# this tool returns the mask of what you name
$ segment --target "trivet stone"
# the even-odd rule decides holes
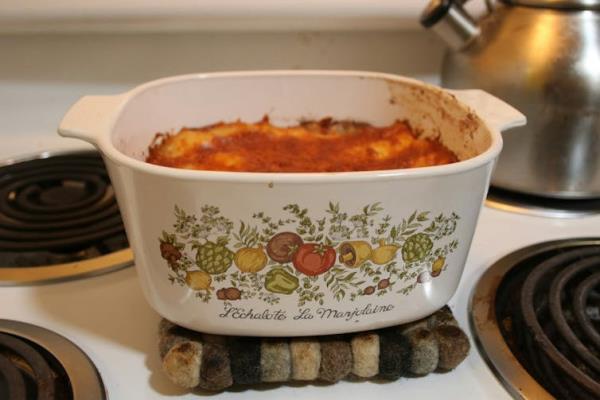
[[[221,391],[233,386],[292,381],[312,381],[335,382],[347,378],[395,380],[403,376],[424,376],[435,371],[445,372],[456,368],[466,357],[470,349],[470,344],[466,335],[458,325],[450,309],[446,306],[427,318],[407,324],[362,333],[316,337],[286,338],[261,338],[216,336],[188,330],[163,319],[160,324],[160,337],[159,348],[164,372],[173,383],[184,388],[196,388],[212,391]]]

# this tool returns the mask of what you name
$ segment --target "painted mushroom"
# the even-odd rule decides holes
[[[339,261],[343,264],[349,267],[354,268],[358,267],[366,261],[370,259],[372,251],[371,245],[365,241],[349,241],[347,242],[343,242],[339,247]]]

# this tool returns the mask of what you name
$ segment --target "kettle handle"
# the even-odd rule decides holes
[[[480,35],[480,31],[479,27],[472,17],[467,13],[463,7],[464,0],[430,0],[428,5],[421,14],[420,21],[423,26],[433,31],[451,48],[455,50],[460,50],[466,47],[476,39]]]
[[[448,92],[455,96],[459,101],[469,106],[491,127],[499,131],[504,131],[513,128],[526,125],[527,120],[526,116],[513,107],[502,100],[482,90],[474,89],[468,90],[448,90]]]

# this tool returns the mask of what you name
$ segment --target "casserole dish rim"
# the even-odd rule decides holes
[[[457,174],[483,166],[496,158],[502,149],[502,137],[499,131],[492,126],[472,107],[462,101],[450,91],[415,79],[387,73],[347,70],[259,70],[255,71],[240,71],[197,73],[178,75],[150,81],[119,95],[111,96],[117,103],[103,131],[97,134],[92,143],[97,144],[103,154],[120,165],[129,167],[138,172],[185,180],[260,183],[319,183],[367,181],[376,181],[400,178],[404,179]],[[129,102],[137,96],[150,89],[161,86],[192,80],[264,77],[312,77],[336,78],[344,77],[381,80],[394,83],[398,83],[421,87],[440,96],[449,96],[465,111],[476,116],[477,122],[483,126],[490,136],[490,144],[488,148],[476,156],[449,164],[424,167],[366,171],[326,172],[256,172],[200,170],[169,167],[153,164],[132,157],[120,151],[113,142],[113,132],[116,124]],[[85,140],[90,141],[90,137],[80,137]]]

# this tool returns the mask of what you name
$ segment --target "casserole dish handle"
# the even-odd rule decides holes
[[[525,125],[527,121],[526,116],[510,105],[490,94],[484,91],[476,89],[470,90],[447,90],[452,94],[460,101],[471,107],[490,127],[499,131],[504,131],[513,128]]]
[[[122,103],[123,97],[118,96],[85,96],[80,99],[71,107],[63,118],[59,125],[58,132],[61,136],[81,139],[97,146],[100,137],[102,133],[110,131],[110,126],[112,123],[117,111]]]

